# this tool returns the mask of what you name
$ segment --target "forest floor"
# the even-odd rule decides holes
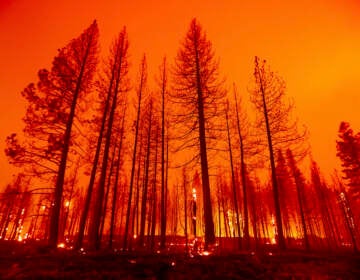
[[[328,279],[360,279],[360,255],[348,253],[307,253],[296,251],[281,253],[267,250],[260,253],[249,252],[227,253],[220,253],[208,255],[188,255],[176,253],[162,253],[152,254],[129,252],[111,252],[101,251],[96,253],[82,251],[76,252],[72,250],[60,249],[52,253],[39,247],[14,245],[3,241],[0,245],[0,279],[198,279]]]

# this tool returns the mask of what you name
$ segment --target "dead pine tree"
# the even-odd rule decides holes
[[[118,192],[119,184],[120,170],[122,163],[121,159],[123,148],[123,143],[125,126],[126,112],[127,108],[127,104],[125,102],[124,107],[123,114],[122,116],[121,127],[119,131],[119,137],[118,141],[119,141],[117,154],[117,158],[115,176],[115,182],[113,183],[112,200],[111,216],[110,221],[110,226],[109,239],[108,248],[112,248],[113,239],[115,228],[115,217],[117,208]]]
[[[142,178],[141,179],[142,174],[142,170],[146,169],[141,167],[143,162],[142,159],[144,144],[143,129],[140,129],[139,142],[139,146],[137,160],[137,170],[135,188],[136,186],[135,193],[134,202],[134,206],[132,210],[131,223],[131,233],[130,235],[134,238],[138,236],[139,232],[139,208],[140,190]],[[145,167],[145,162],[144,165]]]
[[[210,144],[210,130],[217,124],[213,120],[219,115],[218,104],[224,102],[218,102],[224,98],[224,92],[222,89],[222,84],[219,80],[218,68],[218,64],[215,60],[210,41],[208,40],[204,31],[196,19],[193,19],[183,42],[177,54],[173,73],[174,83],[174,92],[171,93],[172,100],[177,107],[178,111],[176,114],[177,124],[181,125],[184,129],[178,128],[176,132],[183,137],[181,146],[182,150],[188,149],[197,150],[194,160],[200,159],[202,186],[204,215],[205,233],[205,247],[207,248],[209,244],[215,243],[215,235],[210,188],[208,154],[208,147]]]
[[[118,53],[118,59],[113,61],[115,69],[115,75],[113,87],[108,89],[111,93],[111,104],[105,128],[106,130],[104,147],[99,181],[96,192],[94,197],[93,214],[89,227],[89,243],[91,247],[97,250],[99,249],[101,240],[100,235],[100,231],[101,219],[104,214],[103,211],[103,204],[107,174],[111,141],[113,134],[113,127],[116,111],[118,107],[120,97],[119,94],[123,94],[127,91],[126,86],[128,70],[127,54],[128,50],[128,42],[125,28],[119,35],[114,45],[114,54]]]
[[[161,196],[160,201],[161,205],[160,210],[160,248],[164,249],[166,241],[166,197],[165,197],[167,185],[165,179],[165,143],[165,97],[167,89],[167,68],[166,57],[164,57],[162,65],[160,69],[161,75],[161,79],[160,83],[161,87],[161,101],[162,99],[161,106]]]
[[[245,149],[244,145],[245,139],[244,130],[247,125],[247,121],[245,116],[241,110],[241,98],[238,102],[237,93],[235,83],[233,86],[235,100],[236,118],[236,126],[238,134],[240,154],[240,165],[241,179],[243,195],[244,222],[244,238],[245,248],[248,249],[250,248],[249,222],[248,201],[248,191],[246,174],[245,153]]]
[[[115,141],[113,141],[112,150],[111,154],[108,158],[108,161],[110,161],[110,167],[108,168],[106,182],[104,188],[104,192],[105,194],[103,200],[101,211],[102,211],[99,230],[99,235],[98,239],[101,240],[103,235],[105,225],[106,215],[108,207],[108,203],[110,192],[110,186],[113,180],[114,174],[115,164],[116,158],[117,146]]]
[[[156,125],[155,134],[155,152],[153,166],[153,173],[152,196],[152,211],[151,216],[152,214],[151,223],[151,239],[150,248],[152,252],[154,252],[155,246],[155,234],[157,222],[157,192],[157,180],[158,160],[158,153],[159,135],[160,135],[159,131],[160,129],[158,125]]]
[[[104,106],[101,109],[101,119],[98,134],[95,153],[93,158],[91,171],[85,199],[84,206],[80,219],[77,241],[76,240],[75,249],[80,249],[82,245],[85,233],[86,222],[87,222],[91,201],[93,194],[94,187],[99,161],[101,154],[106,125],[110,109],[113,91],[116,81],[117,75],[120,75],[119,67],[124,67],[126,60],[128,43],[126,29],[124,28],[119,34],[110,50],[110,54],[105,72],[107,76],[101,81],[101,85],[99,88],[99,92],[103,99]],[[119,65],[120,60],[123,65]]]
[[[139,84],[137,92],[138,99],[137,106],[137,110],[135,126],[135,133],[133,151],[131,170],[130,181],[129,191],[127,203],[127,207],[125,223],[125,227],[123,239],[123,250],[128,249],[128,237],[129,233],[130,219],[132,200],[135,172],[135,167],[137,151],[137,146],[139,129],[139,125],[141,109],[141,103],[144,89],[145,89],[147,77],[147,71],[146,58],[144,54],[140,66],[140,77]]]
[[[231,143],[231,138],[229,124],[229,119],[228,112],[229,108],[229,104],[227,101],[227,107],[225,111],[226,121],[227,137],[229,153],[230,162],[231,174],[231,185],[233,196],[233,203],[235,212],[236,220],[236,225],[238,237],[238,242],[239,250],[241,247],[241,240],[240,219],[240,214],[238,204],[237,183],[236,183],[234,166],[233,161],[233,155]]]
[[[292,102],[286,103],[285,99],[285,82],[281,77],[270,69],[265,60],[261,61],[258,57],[255,57],[254,78],[254,86],[251,91],[251,100],[258,114],[257,122],[256,126],[264,136],[267,149],[269,153],[269,158],[271,174],[272,189],[275,211],[275,216],[277,232],[277,241],[280,250],[286,250],[286,245],[284,235],[282,220],[282,213],[280,203],[280,196],[275,163],[276,160],[275,155],[275,150],[285,150],[291,146],[293,150],[298,150],[299,155],[306,153],[306,149],[302,149],[306,133],[306,129],[302,133],[298,133],[296,121],[290,122],[290,116],[293,106]]]
[[[149,183],[150,161],[152,146],[151,138],[153,126],[153,117],[154,119],[153,110],[153,101],[151,97],[146,107],[145,112],[144,110],[147,126],[146,139],[145,173],[144,182],[141,199],[140,220],[140,229],[138,243],[139,247],[144,247],[145,227],[147,212],[148,191]]]

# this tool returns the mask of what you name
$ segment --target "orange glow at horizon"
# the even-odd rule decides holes
[[[239,93],[244,94],[244,101],[248,101],[247,90],[253,71],[253,57],[257,55],[268,60],[272,69],[278,72],[286,80],[288,96],[294,99],[299,123],[307,126],[310,132],[310,140],[313,156],[324,173],[328,174],[340,166],[336,159],[335,142],[340,121],[348,121],[356,132],[360,130],[360,118],[357,112],[360,107],[359,67],[360,63],[360,4],[357,0],[283,1],[217,1],[213,0],[203,1],[152,1],[138,0],[128,1],[105,0],[101,2],[93,0],[83,1],[64,0],[56,3],[50,1],[2,0],[0,4],[0,59],[1,63],[0,72],[0,152],[1,188],[11,180],[11,174],[15,171],[7,163],[3,150],[6,136],[13,132],[21,132],[23,125],[21,120],[25,112],[25,103],[20,94],[22,90],[28,83],[36,81],[37,71],[42,68],[50,68],[52,60],[59,48],[78,35],[96,18],[99,24],[102,53],[106,57],[110,43],[123,26],[127,26],[129,34],[132,72],[136,72],[140,58],[145,51],[149,64],[149,80],[153,80],[164,54],[168,55],[168,61],[172,62],[180,43],[186,32],[191,18],[198,18],[214,47],[216,54],[220,59],[220,72],[225,77],[229,90],[232,82],[237,82]]]

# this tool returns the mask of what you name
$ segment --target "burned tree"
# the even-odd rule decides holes
[[[90,174],[89,182],[86,193],[84,208],[81,215],[78,236],[75,248],[80,248],[82,244],[85,232],[85,227],[90,207],[90,203],[93,195],[93,191],[100,157],[103,145],[104,136],[107,136],[108,141],[110,141],[112,130],[112,122],[110,125],[110,115],[113,119],[117,103],[117,96],[119,92],[125,90],[124,86],[128,69],[127,55],[128,43],[126,29],[124,28],[119,34],[110,50],[110,56],[105,71],[106,75],[99,83],[99,94],[103,103],[101,107],[101,114],[95,152],[92,162],[92,166]],[[97,239],[97,234],[93,226],[92,229],[94,239]],[[104,184],[104,178],[102,178],[102,184]],[[105,176],[104,171],[102,176]]]
[[[113,129],[116,110],[119,104],[119,100],[124,97],[120,95],[126,93],[127,89],[127,80],[126,76],[128,72],[128,63],[127,59],[128,45],[126,30],[124,29],[119,35],[113,47],[113,51],[114,58],[110,58],[110,66],[111,64],[110,72],[114,71],[115,74],[114,79],[110,79],[108,90],[108,94],[110,94],[111,102],[107,118],[104,148],[99,182],[94,201],[94,208],[92,220],[90,224],[90,232],[89,230],[90,241],[96,249],[100,249],[100,232],[99,232],[101,220],[103,213],[102,209],[103,207],[103,201],[105,192],[105,188],[109,158],[109,154],[112,136],[113,136]],[[114,84],[111,84],[112,80]]]
[[[35,176],[50,175],[50,181],[55,180],[54,195],[51,212],[49,239],[49,246],[56,248],[58,241],[61,208],[63,196],[65,177],[68,162],[70,146],[74,143],[74,136],[73,125],[79,109],[79,102],[85,94],[89,93],[92,85],[92,80],[97,66],[98,44],[98,28],[95,20],[80,36],[72,40],[64,47],[60,49],[58,55],[54,58],[51,71],[44,69],[39,71],[39,81],[36,86],[32,83],[21,93],[29,102],[24,120],[25,124],[24,132],[27,139],[22,147],[15,137],[11,139],[14,146],[8,147],[7,154],[18,162],[29,163],[35,166]]]
[[[267,65],[265,60],[261,61],[258,57],[255,57],[254,82],[254,86],[251,92],[251,100],[255,107],[258,113],[258,121],[257,126],[263,133],[266,139],[266,144],[269,155],[271,173],[273,196],[274,201],[278,243],[280,249],[286,249],[282,221],[282,214],[280,204],[279,184],[277,178],[275,162],[275,152],[280,149],[286,149],[291,147],[293,152],[295,150],[300,154],[304,154],[306,150],[301,148],[306,135],[306,131],[300,134],[297,130],[297,121],[291,121],[290,114],[293,108],[292,103],[286,103],[284,99],[285,97],[285,82],[280,76],[272,71]]]
[[[128,248],[128,238],[130,222],[131,210],[133,190],[134,185],[135,169],[137,151],[138,143],[139,127],[141,108],[141,103],[144,91],[145,91],[147,76],[147,68],[146,59],[145,55],[144,55],[140,65],[140,74],[139,83],[137,91],[137,98],[138,96],[137,105],[137,111],[135,125],[135,134],[133,151],[131,171],[130,180],[129,192],[128,196],[126,216],[124,237],[123,244],[123,248],[126,249]]]
[[[204,210],[205,228],[205,247],[215,242],[214,224],[213,219],[210,189],[208,154],[208,148],[211,131],[215,125],[214,119],[218,114],[218,105],[222,99],[224,94],[219,79],[218,68],[218,64],[215,59],[211,44],[202,28],[195,18],[190,22],[190,27],[180,48],[176,56],[174,74],[174,93],[172,93],[173,101],[180,109],[176,116],[178,123],[181,123],[183,130],[179,128],[177,131],[182,137],[181,149],[193,149],[197,147],[198,152],[194,159],[200,158]]]

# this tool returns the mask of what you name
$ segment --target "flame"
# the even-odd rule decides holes
[[[196,189],[194,188],[193,187],[192,192],[193,200],[196,201],[197,197]]]

